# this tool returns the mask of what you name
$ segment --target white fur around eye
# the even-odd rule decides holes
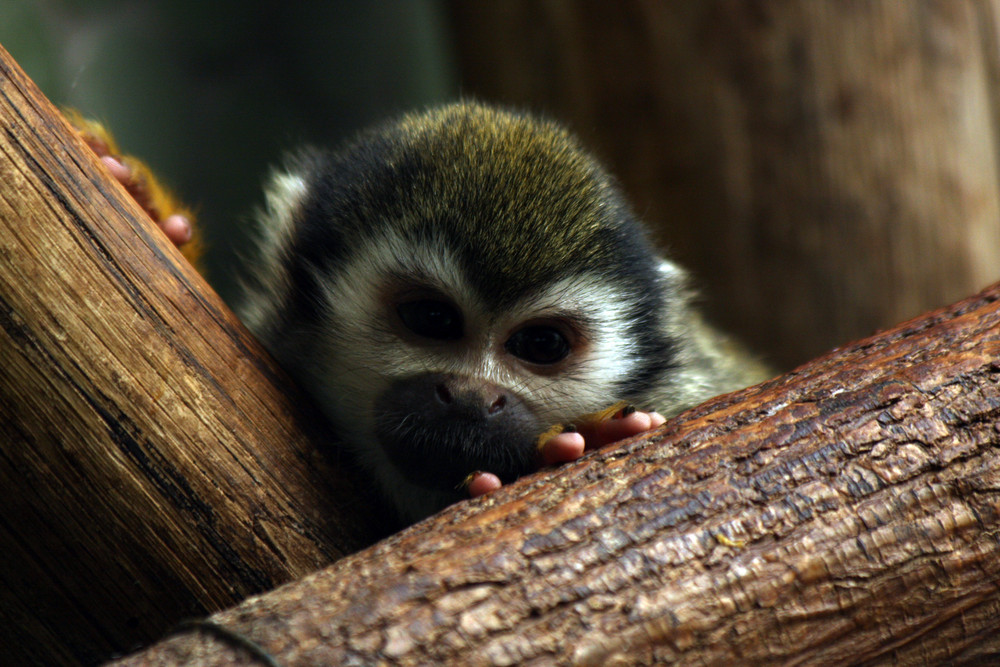
[[[359,241],[348,263],[328,272],[319,271],[315,276],[323,295],[324,309],[319,338],[314,343],[317,390],[325,390],[329,384],[337,387],[336,391],[358,403],[370,403],[374,396],[394,379],[426,372],[452,372],[473,373],[472,360],[459,358],[452,343],[424,345],[401,336],[401,324],[395,321],[395,310],[386,293],[386,287],[403,277],[411,276],[416,285],[434,289],[449,297],[462,312],[464,318],[477,309],[472,292],[465,282],[457,264],[444,246],[434,249],[411,242],[390,230],[378,237]]]
[[[410,276],[415,284],[434,289],[453,300],[463,314],[474,307],[475,298],[456,262],[443,243],[434,248],[411,242],[391,229],[375,238],[360,241],[348,262],[332,273],[316,275],[318,283],[322,285],[329,318],[346,326],[377,326],[384,309],[380,303],[383,287],[392,279]]]
[[[614,386],[633,373],[636,365],[636,344],[626,333],[629,329],[633,304],[629,296],[600,275],[584,274],[563,279],[525,299],[510,310],[506,321],[511,323],[549,317],[569,320],[571,326],[582,326],[586,344],[572,354],[564,371],[554,376],[526,377],[521,380],[549,414],[549,420],[560,421],[577,416],[582,412],[592,411],[618,399],[611,395]]]

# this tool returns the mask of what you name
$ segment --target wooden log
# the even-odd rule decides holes
[[[372,541],[380,520],[345,468],[318,455],[314,417],[286,378],[207,285],[100,164],[8,56],[0,48],[0,508],[0,644],[5,664],[93,663],[151,641],[185,617],[203,615],[300,576]]]
[[[978,295],[830,353],[776,380],[710,401],[668,422],[660,432],[610,447],[559,469],[534,475],[481,499],[465,502],[324,570],[211,617],[212,626],[198,627],[115,664],[123,666],[255,664],[268,657],[284,667],[324,664],[569,665],[682,664],[997,664],[1000,652],[1000,292],[1000,283]]]

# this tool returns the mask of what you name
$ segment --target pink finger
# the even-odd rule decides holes
[[[648,430],[653,427],[653,420],[650,413],[640,412],[634,412],[620,419],[611,419],[603,421],[593,427],[593,435],[586,440],[588,449],[601,447],[607,444],[633,436]]]
[[[495,474],[486,472],[478,472],[474,473],[467,486],[470,497],[475,498],[496,490],[502,486],[502,482]]]
[[[116,180],[123,184],[129,181],[131,177],[131,170],[123,163],[117,159],[111,156],[104,156],[100,158],[102,162]]]
[[[192,234],[192,230],[190,222],[186,217],[178,214],[174,214],[169,216],[159,223],[161,228],[175,245],[179,246],[190,241]]]
[[[541,453],[544,464],[549,465],[576,460],[583,455],[586,445],[583,435],[577,432],[568,432],[555,435],[542,446]]]

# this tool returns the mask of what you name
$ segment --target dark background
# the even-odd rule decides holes
[[[696,2],[555,0],[343,0],[325,3],[179,0],[0,0],[0,40],[52,100],[108,122],[127,151],[145,158],[185,201],[197,207],[208,244],[208,276],[225,299],[234,296],[232,268],[249,212],[260,203],[260,183],[284,150],[301,143],[330,144],[385,116],[467,94],[547,113],[567,123],[609,165],[663,246],[696,276],[709,317],[740,336],[779,368],[789,368],[831,347],[956,300],[1000,278],[1000,113],[1000,55],[995,2],[954,2],[702,0]]]
[[[455,97],[458,87],[443,8],[439,2],[292,2],[152,0],[100,1],[0,0],[0,41],[55,104],[73,107],[109,125],[126,151],[145,159],[185,202],[197,208],[208,247],[206,262],[211,281],[226,299],[234,295],[230,265],[246,237],[239,229],[261,199],[260,188],[270,165],[279,162],[283,152],[301,143],[330,144],[385,115]]]

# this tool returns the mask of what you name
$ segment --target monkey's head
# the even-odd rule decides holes
[[[243,313],[246,322],[321,405],[405,516],[418,517],[460,497],[460,484],[472,471],[490,471],[507,482],[536,467],[536,437],[551,426],[618,401],[672,400],[667,379],[685,359],[676,324],[685,302],[680,270],[659,258],[611,179],[563,128],[547,121],[474,103],[460,103],[405,117],[362,134],[337,152],[305,152],[292,159],[270,185],[256,287],[251,289]],[[677,411],[670,404],[650,406],[665,412]]]

